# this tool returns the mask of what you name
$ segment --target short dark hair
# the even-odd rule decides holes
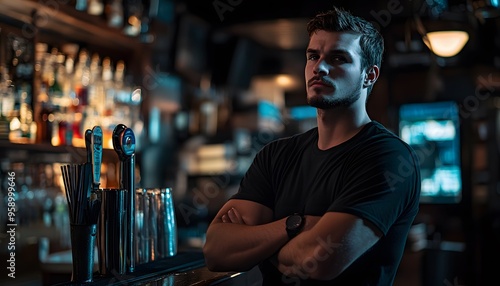
[[[331,10],[319,13],[307,23],[307,30],[310,39],[311,35],[319,30],[331,32],[352,32],[361,35],[360,40],[360,46],[362,53],[361,65],[364,70],[376,64],[381,69],[382,56],[384,51],[384,40],[382,36],[373,24],[359,17],[352,15],[351,13],[340,8],[335,7]],[[368,94],[372,90],[370,88]]]

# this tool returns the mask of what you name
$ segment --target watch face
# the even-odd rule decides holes
[[[293,215],[287,218],[286,224],[288,229],[294,229],[298,228],[301,224],[302,220],[302,217],[299,215]]]

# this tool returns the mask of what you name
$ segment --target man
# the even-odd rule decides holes
[[[366,110],[366,100],[379,75],[383,46],[383,38],[370,23],[343,10],[335,8],[331,11],[317,15],[308,23],[309,43],[306,53],[305,77],[307,85],[307,102],[317,109],[317,127],[304,133],[277,140],[265,146],[257,155],[241,182],[239,190],[220,210],[207,230],[204,251],[207,267],[214,271],[245,271],[259,264],[264,285],[392,285],[403,253],[409,229],[418,211],[420,188],[420,175],[416,155],[409,146],[378,123],[370,119]]]

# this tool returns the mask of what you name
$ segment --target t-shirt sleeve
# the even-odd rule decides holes
[[[346,167],[343,188],[339,195],[330,206],[328,211],[332,211],[349,213],[370,221],[386,235],[391,225],[402,215],[414,216],[418,210],[418,199],[420,187],[420,174],[417,159],[413,151],[410,147],[396,139],[391,139],[372,146],[365,146],[355,154]]]
[[[249,168],[242,179],[237,193],[233,195],[230,199],[242,199],[257,202],[270,208],[274,208],[274,193],[273,193],[271,173],[272,158],[271,154],[272,144],[268,144],[261,149],[256,155]]]

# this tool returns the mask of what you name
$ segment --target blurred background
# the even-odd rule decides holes
[[[57,275],[67,277],[68,269],[65,263],[51,260],[51,254],[70,249],[68,214],[60,168],[62,164],[85,162],[83,131],[96,125],[103,126],[104,142],[101,187],[118,187],[119,161],[111,141],[111,133],[119,122],[133,129],[136,137],[136,187],[173,187],[181,248],[199,249],[203,244],[206,227],[222,204],[237,190],[239,182],[258,150],[273,139],[304,131],[316,126],[315,111],[306,105],[304,80],[305,50],[308,40],[305,24],[315,14],[336,5],[372,22],[386,39],[380,77],[368,101],[369,114],[413,146],[420,156],[423,179],[420,212],[411,231],[395,285],[485,285],[497,280],[495,273],[500,258],[500,165],[500,6],[497,0],[282,1],[212,0],[208,1],[146,0],[53,0],[0,0],[0,165],[1,169],[0,248],[1,266],[8,258],[7,212],[9,172],[15,172],[17,278],[0,277],[11,285],[49,285]]]

